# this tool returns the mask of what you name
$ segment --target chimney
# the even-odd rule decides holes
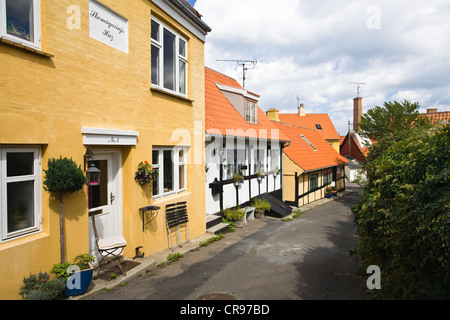
[[[359,126],[362,114],[362,98],[360,97],[358,97],[353,99],[354,103],[353,122],[353,131],[356,131],[360,129],[360,127]]]
[[[301,116],[306,116],[304,105],[303,102],[298,109],[298,115]]]
[[[279,115],[279,110],[275,108],[271,108],[273,109],[268,109],[268,111],[266,113],[269,119],[272,121],[280,122]]]
[[[427,114],[430,114],[437,113],[437,110],[439,109],[435,108],[428,108],[427,110]]]

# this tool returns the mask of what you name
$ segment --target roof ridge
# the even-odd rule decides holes
[[[218,74],[227,78],[234,81],[239,84],[240,87],[239,81],[238,83],[237,80],[231,77],[216,70],[209,67],[205,66],[205,69],[207,69]],[[242,86],[241,88],[243,89]]]

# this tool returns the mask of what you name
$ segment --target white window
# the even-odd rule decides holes
[[[255,103],[248,100],[246,100],[245,112],[246,120],[247,122],[255,124],[257,123],[257,116],[256,109],[257,111],[256,105]]]
[[[40,26],[41,22],[40,13],[40,0],[0,0],[0,37],[7,39],[11,41],[20,43],[26,46],[41,50],[41,35]]]
[[[186,157],[186,148],[177,147],[173,148],[153,148],[152,153],[152,160],[153,168],[157,174],[154,175],[153,188],[153,196],[156,198],[181,192],[186,190],[186,186],[187,182],[186,177],[187,172]]]
[[[151,23],[151,78],[152,86],[169,92],[178,94],[183,96],[187,96],[187,69],[188,65],[187,54],[187,42],[186,40],[154,18],[152,18]]]
[[[41,225],[40,221],[41,217],[41,165],[40,152],[39,148],[0,148],[0,227],[1,237],[0,241],[8,240],[31,232],[40,231]]]

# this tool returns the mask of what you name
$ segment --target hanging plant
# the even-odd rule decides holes
[[[135,180],[140,184],[145,184],[150,183],[153,181],[154,177],[156,174],[152,167],[148,162],[149,161],[143,161],[145,162],[140,162],[138,166],[138,170],[135,174]]]

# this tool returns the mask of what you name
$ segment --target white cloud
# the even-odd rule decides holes
[[[353,99],[356,95],[356,85],[347,82],[366,82],[360,89],[363,100],[363,111],[393,99],[409,99],[420,102],[423,111],[428,107],[437,106],[440,111],[450,110],[450,39],[447,34],[450,29],[450,2],[439,0],[423,1],[419,0],[403,1],[371,0],[360,1],[338,0],[285,0],[277,2],[270,0],[197,0],[195,6],[213,31],[207,36],[205,48],[205,65],[235,78],[242,84],[242,71],[234,62],[219,62],[215,59],[242,59],[259,60],[256,68],[247,72],[246,88],[261,95],[260,106],[263,110],[275,107],[292,112],[297,110],[297,96],[300,96],[308,112],[328,112],[339,133],[347,132],[348,120],[352,119]]]

